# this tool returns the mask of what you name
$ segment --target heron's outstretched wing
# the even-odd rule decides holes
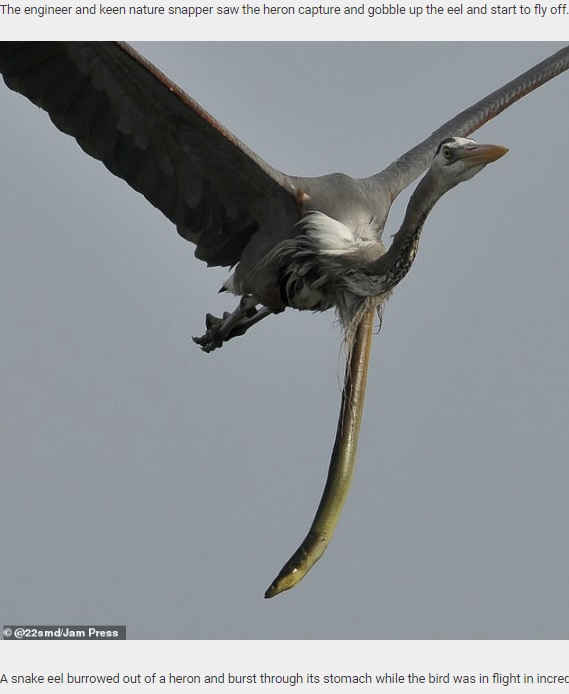
[[[175,223],[181,235],[197,245],[196,256],[211,265],[234,266],[253,233],[269,218],[272,226],[299,219],[295,188],[288,177],[270,166],[243,144],[154,66],[126,44],[107,42],[0,42],[0,69],[8,86],[21,93],[47,112],[60,130],[73,136],[87,153],[103,162],[111,172],[123,179]]]
[[[465,137],[479,128],[521,98],[569,68],[569,46],[562,49],[482,99],[442,125],[422,142],[404,154],[384,170],[366,180],[371,186],[389,190],[392,201],[428,167],[439,143],[447,137],[456,136]]]

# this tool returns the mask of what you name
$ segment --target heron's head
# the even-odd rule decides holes
[[[445,192],[459,183],[470,179],[483,169],[486,165],[498,159],[509,151],[506,147],[499,145],[481,144],[471,139],[456,137],[444,139],[439,145],[430,168],[431,173],[435,175],[439,185],[443,188]]]

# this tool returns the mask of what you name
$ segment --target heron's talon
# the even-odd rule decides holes
[[[222,318],[217,317],[208,312],[205,317],[206,331],[201,337],[192,337],[192,339],[204,352],[209,353],[222,346],[224,342],[231,338],[233,334],[226,334],[223,328],[226,324],[227,320],[231,314],[225,311]]]
[[[226,342],[233,338],[244,334],[253,325],[274,312],[264,305],[260,310],[253,304],[251,297],[243,297],[238,308],[233,312],[224,312],[221,319],[209,313],[205,316],[206,332],[201,336],[192,338],[194,342],[200,346],[202,350],[208,353],[222,346]]]
[[[246,328],[241,329],[237,328],[225,334],[221,331],[219,329],[223,322],[221,319],[217,319],[218,323],[217,325],[209,325],[205,334],[199,337],[192,337],[192,341],[201,347],[201,349],[207,353],[211,352],[218,348],[222,347],[224,343],[235,337],[243,334],[246,332]]]

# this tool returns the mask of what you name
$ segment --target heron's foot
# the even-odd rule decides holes
[[[192,340],[201,347],[203,351],[210,352],[222,346],[224,341],[229,338],[224,338],[222,328],[230,313],[226,311],[221,319],[209,313],[205,316],[206,330],[203,336],[197,337],[193,336]]]
[[[211,314],[206,314],[206,332],[200,337],[192,337],[193,341],[200,346],[202,350],[208,353],[220,347],[226,342],[235,337],[242,335],[253,325],[272,313],[270,309],[264,306],[258,309],[254,303],[252,297],[243,297],[237,309],[233,313],[225,312],[221,318],[216,317]]]

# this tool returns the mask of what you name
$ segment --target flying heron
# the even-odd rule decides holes
[[[406,244],[418,229],[403,226],[387,252],[380,239],[393,200],[425,170],[444,139],[465,137],[518,99],[569,67],[569,49],[560,51],[441,126],[432,135],[381,172],[364,180],[337,174],[315,178],[289,177],[268,165],[235,138],[168,79],[126,44],[78,43],[1,44],[0,67],[8,85],[47,110],[57,127],[75,137],[84,150],[102,161],[114,173],[123,178],[177,225],[180,235],[196,244],[196,256],[211,265],[235,266],[223,288],[242,297],[236,310],[219,318],[208,316],[205,335],[196,340],[205,351],[212,351],[266,317],[290,306],[304,311],[337,308],[353,344],[348,371],[366,362],[370,349],[361,348],[371,331],[370,314],[404,275],[413,259],[417,244]],[[352,406],[363,386],[361,374],[346,381],[357,394],[348,395],[343,415],[353,424],[362,408]],[[349,425],[339,426],[338,441],[344,441]],[[357,435],[349,448],[349,459],[354,457]],[[295,565],[290,573],[298,577],[301,573]],[[326,546],[319,533],[319,546]]]

